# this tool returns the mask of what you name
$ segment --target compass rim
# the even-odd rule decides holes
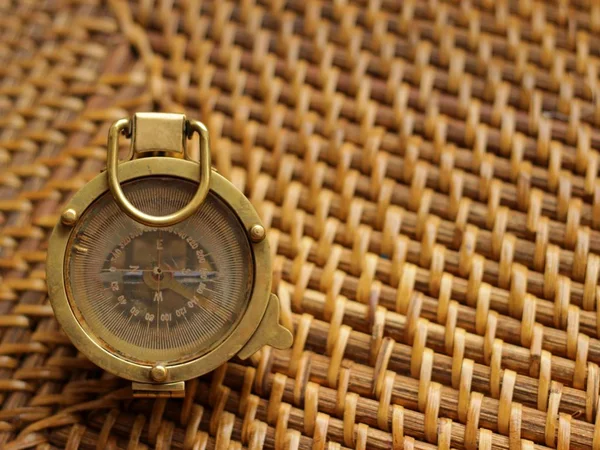
[[[83,327],[72,308],[67,293],[67,272],[65,267],[71,234],[82,215],[99,197],[110,191],[106,173],[103,172],[90,181],[76,193],[64,209],[77,211],[77,219],[74,224],[57,223],[50,237],[46,267],[50,302],[57,320],[75,347],[98,366],[121,377],[133,381],[146,383],[152,381],[150,371],[157,361],[149,361],[145,364],[127,360],[103,344],[101,337]],[[254,277],[253,287],[244,313],[236,325],[228,331],[228,336],[208,352],[184,362],[165,365],[168,375],[167,382],[185,381],[213,370],[239,352],[254,334],[265,312],[271,288],[271,262],[268,239],[255,242],[248,235],[253,226],[262,224],[256,211],[248,199],[236,187],[217,172],[211,170],[210,190],[221,198],[236,216],[246,231],[245,235],[252,253]],[[170,176],[198,183],[198,163],[182,159],[159,157],[146,157],[122,163],[119,167],[119,178],[121,182],[156,176]],[[76,298],[71,301],[77,305]]]

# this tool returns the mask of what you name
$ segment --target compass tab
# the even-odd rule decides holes
[[[252,337],[237,356],[244,360],[249,357],[265,345],[269,345],[279,349],[288,349],[292,344],[293,338],[290,331],[279,323],[279,313],[280,307],[278,297],[274,294],[270,294],[270,298],[268,303],[267,308],[258,328]]]

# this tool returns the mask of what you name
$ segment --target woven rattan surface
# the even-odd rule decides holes
[[[600,57],[600,3],[593,0],[559,1],[547,4],[529,0],[417,1],[413,0],[259,1],[144,0],[136,2],[1,1],[0,10],[0,449],[141,449],[348,449],[600,449],[599,389],[600,333],[600,183],[598,179],[600,104],[595,101]],[[214,165],[250,198],[267,226],[275,263],[274,286],[283,306],[282,322],[294,330],[295,346],[287,352],[266,348],[246,361],[236,360],[190,383],[184,400],[130,400],[127,383],[99,370],[77,352],[55,322],[46,292],[45,261],[48,236],[70,196],[105,167],[107,127],[116,119],[145,110],[182,111],[204,122],[211,132]]]

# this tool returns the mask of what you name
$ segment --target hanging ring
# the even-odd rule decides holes
[[[147,226],[165,227],[176,224],[186,219],[196,212],[208,194],[210,181],[211,162],[208,131],[204,124],[198,121],[186,119],[184,115],[174,114],[148,113],[137,113],[132,120],[126,118],[118,120],[111,126],[108,137],[107,176],[110,190],[116,202],[123,211],[133,219]],[[136,135],[131,129],[136,127],[137,121],[144,121],[156,130],[152,135],[169,144],[177,143],[179,148],[158,148],[154,150],[167,150],[185,154],[185,138],[191,138],[194,133],[198,133],[200,139],[199,152],[199,183],[196,193],[187,205],[176,212],[163,216],[155,216],[142,212],[127,199],[121,187],[118,177],[118,140],[120,133],[129,131],[132,136],[132,157],[136,152]],[[173,124],[180,121],[181,125],[180,129],[181,133],[175,133],[175,136],[169,136],[168,132],[174,129]],[[165,123],[165,129],[156,128]],[[151,149],[145,148],[137,152],[149,151]]]

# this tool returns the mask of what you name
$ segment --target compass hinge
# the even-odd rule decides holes
[[[182,114],[152,113],[136,113],[133,117],[131,125],[132,129],[132,147],[135,153],[142,154],[148,152],[160,151],[170,153],[179,154],[183,154],[186,142],[186,117]]]
[[[133,396],[139,398],[160,398],[185,397],[185,382],[163,383],[145,383],[133,382],[132,385]]]

